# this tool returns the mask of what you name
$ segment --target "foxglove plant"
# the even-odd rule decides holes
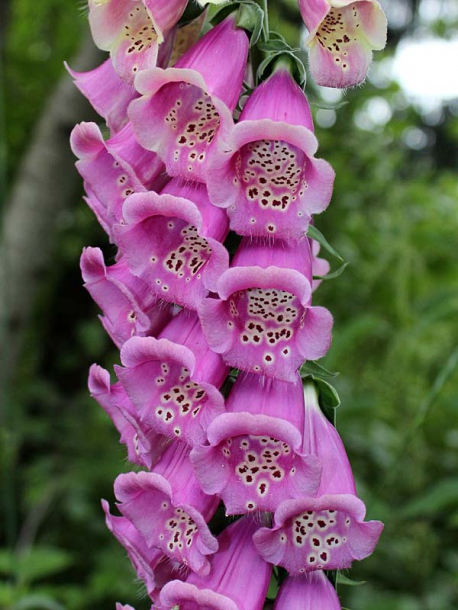
[[[275,609],[333,610],[341,608],[336,591],[325,575],[349,566],[373,552],[383,527],[379,521],[365,521],[365,506],[357,496],[352,472],[341,438],[323,411],[325,382],[320,376],[320,365],[309,363],[301,376],[302,364],[322,358],[330,347],[333,320],[329,310],[314,304],[314,293],[331,267],[319,255],[320,245],[330,246],[314,226],[314,216],[326,210],[331,198],[335,173],[327,161],[315,157],[318,147],[310,107],[303,88],[303,65],[277,33],[269,33],[266,1],[238,0],[214,14],[211,28],[206,9],[189,13],[186,0],[89,0],[89,20],[96,44],[111,54],[100,66],[86,73],[70,72],[76,84],[106,122],[111,135],[106,140],[96,123],[77,124],[70,139],[84,183],[87,202],[117,250],[114,264],[107,266],[100,248],[85,248],[80,261],[85,286],[102,311],[101,322],[120,352],[121,365],[113,367],[118,380],[112,382],[109,372],[94,363],[89,374],[89,391],[113,421],[135,470],[119,475],[114,485],[118,515],[111,514],[108,502],[102,501],[107,527],[126,550],[139,579],[143,582],[155,609],[262,610],[273,573],[281,581]],[[376,0],[298,2],[309,33],[310,65],[317,83],[340,87],[353,85],[365,78],[372,50],[383,46],[385,18]],[[223,527],[223,511],[233,522]],[[131,606],[118,604],[115,610],[132,610]]]

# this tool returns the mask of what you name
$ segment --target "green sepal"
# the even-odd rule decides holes
[[[231,14],[237,11],[237,15],[235,21],[236,25],[249,33],[250,43],[251,48],[257,43],[261,35],[264,21],[264,12],[260,6],[251,0],[239,0],[241,1],[229,3],[225,5],[215,13],[211,20],[212,24],[216,25],[222,21]]]
[[[302,366],[300,370],[300,374],[302,378],[312,375],[317,377],[326,378],[332,378],[336,377],[341,373],[329,371],[322,365],[315,361],[306,361]]]
[[[340,406],[341,402],[337,392],[333,386],[323,379],[312,374],[302,375],[302,379],[312,379],[318,392],[318,400],[320,408],[328,420],[336,427],[336,409]]]
[[[296,51],[299,49],[294,49],[289,46],[282,35],[279,33],[271,30],[269,40],[259,42],[258,47],[262,52],[270,53],[284,50],[291,51]]]
[[[271,51],[266,51],[269,53],[259,65],[256,74],[256,79],[258,83],[268,78],[273,72],[276,64],[282,62],[280,63],[288,64],[290,73],[291,75],[302,88],[304,87],[306,80],[306,72],[304,64],[296,54],[294,50],[285,43],[284,42],[279,50]],[[276,47],[280,46],[280,39],[275,39],[272,45]],[[261,44],[268,45],[272,42],[270,41]]]

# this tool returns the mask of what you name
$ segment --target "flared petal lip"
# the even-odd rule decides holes
[[[312,497],[288,500],[281,503],[275,512],[274,521],[276,527],[282,527],[287,520],[307,510],[319,511],[326,510],[335,510],[348,512],[356,521],[361,522],[365,519],[366,509],[364,503],[356,496],[349,494],[328,494],[315,498]]]
[[[95,122],[81,122],[74,127],[70,135],[70,146],[74,155],[80,159],[94,158],[104,148],[105,144],[103,137],[99,128]]]
[[[139,223],[152,216],[177,217],[195,226],[199,233],[202,231],[203,219],[198,207],[192,202],[186,199],[166,194],[158,194],[152,191],[142,193],[135,193],[126,198],[123,207],[123,217],[126,224],[131,225]]]
[[[240,610],[239,606],[233,601],[224,595],[218,593],[209,589],[201,589],[190,583],[175,580],[166,584],[162,590],[160,597],[160,608],[168,608],[180,603],[182,600],[191,601],[202,606],[209,607],[215,610]]]
[[[236,124],[230,133],[229,150],[224,150],[233,154],[243,146],[249,143],[260,140],[277,140],[284,141],[302,150],[307,156],[311,157],[318,151],[318,141],[314,133],[304,126],[290,124],[285,122],[275,121],[266,118],[257,120],[243,120]]]
[[[125,342],[121,350],[121,362],[126,367],[134,367],[152,361],[158,360],[162,361],[167,360],[173,360],[178,362],[187,368],[192,376],[195,368],[195,357],[192,351],[186,347],[165,339],[156,339],[152,337],[132,337]],[[115,370],[121,370],[119,366]]]
[[[301,441],[301,435],[295,426],[287,421],[280,418],[263,415],[256,415],[246,412],[239,412],[235,413],[225,413],[219,416],[212,421],[207,430],[207,438],[211,445],[215,446],[224,440],[231,437],[246,435],[263,436],[271,436],[289,444],[297,454],[299,452]]]
[[[131,492],[132,488],[139,488],[143,491],[147,491],[153,489],[163,493],[172,499],[173,492],[169,482],[161,475],[150,472],[141,471],[139,472],[130,472],[121,474],[115,479],[114,486],[115,497],[119,500],[117,507],[122,511],[122,502],[130,499]]]
[[[297,296],[304,307],[308,306],[311,295],[311,286],[307,278],[298,271],[291,269],[287,269],[271,266],[265,268],[257,266],[250,267],[233,267],[224,272],[220,278],[217,285],[217,290],[221,299],[226,300],[236,291],[251,288],[270,289],[275,288],[281,290],[287,291]]]
[[[219,114],[222,122],[232,122],[232,115],[226,104],[218,97],[213,93],[211,84],[207,84],[202,75],[196,70],[184,68],[171,68],[166,69],[156,68],[147,69],[139,72],[135,79],[135,87],[140,94],[151,97],[167,84],[183,82],[193,85],[199,88],[209,95]],[[135,109],[138,102],[143,102],[141,98],[132,101],[129,107],[128,114],[130,119],[132,113],[135,113]]]

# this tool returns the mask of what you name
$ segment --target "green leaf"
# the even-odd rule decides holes
[[[309,225],[306,233],[308,237],[316,241],[331,254],[339,260],[344,262],[344,260],[338,253],[329,243],[321,232],[313,225]]]
[[[238,2],[232,2],[225,5],[215,13],[211,20],[212,24],[215,25],[219,23],[232,13],[237,11],[236,22],[237,26],[244,29],[250,33],[250,46],[254,46],[258,41],[262,31],[264,19],[264,13],[260,6],[251,0],[242,0]]]
[[[324,280],[334,279],[342,274],[345,269],[348,265],[350,263],[346,262],[345,261],[336,271],[328,273],[324,276],[313,276],[313,279],[317,279]]]

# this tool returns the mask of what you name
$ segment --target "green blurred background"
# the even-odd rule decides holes
[[[458,256],[458,206],[457,191],[458,98],[430,105],[410,100],[389,74],[397,48],[407,40],[438,37],[445,41],[457,36],[458,16],[449,0],[387,0],[383,3],[391,23],[387,51],[377,54],[367,83],[342,95],[314,90],[311,80],[307,85],[322,156],[336,169],[335,195],[327,212],[317,219],[317,226],[349,264],[342,276],[322,283],[314,303],[327,306],[335,316],[333,343],[324,365],[341,373],[334,381],[343,402],[336,416],[369,517],[383,520],[386,526],[376,553],[347,574],[364,585],[340,587],[343,604],[352,610],[449,610],[458,606]],[[82,200],[82,183],[70,165],[63,190],[60,174],[47,186],[46,237],[39,249],[44,259],[33,272],[29,293],[2,315],[0,567],[0,609],[113,610],[116,599],[142,610],[150,607],[122,549],[105,528],[99,498],[113,499],[112,483],[117,474],[129,469],[118,436],[104,412],[89,398],[86,386],[87,370],[92,361],[110,368],[118,356],[97,319],[97,309],[83,289],[79,271],[79,256],[84,245],[101,246],[109,258],[113,254],[94,217]],[[80,53],[88,30],[84,5],[74,0],[2,0],[0,19],[2,87],[0,105],[0,176],[3,220],[17,200],[18,183],[27,179],[24,161],[41,135],[39,124],[50,111],[49,103],[66,74],[62,63]],[[269,2],[271,27],[282,31],[291,43],[297,44],[300,23],[295,1]],[[72,124],[92,117],[87,104],[81,99],[75,115],[59,126],[53,147],[66,143]],[[457,79],[458,57],[447,56],[451,79]],[[425,68],[421,76],[427,83],[434,75]],[[56,153],[63,159],[70,154],[64,148]],[[330,259],[334,269],[340,262]]]

